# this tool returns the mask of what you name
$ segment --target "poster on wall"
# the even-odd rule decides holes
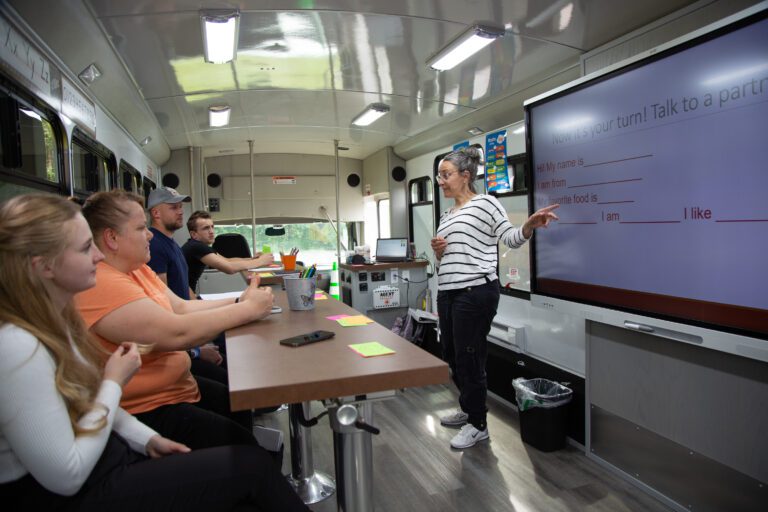
[[[498,132],[488,134],[486,137],[486,145],[485,156],[486,164],[485,168],[486,186],[488,192],[504,193],[512,189],[512,180],[509,175],[506,158],[506,129]]]
[[[467,140],[463,141],[454,145],[453,147],[453,151],[456,151],[465,147],[469,147],[469,142],[470,141]]]

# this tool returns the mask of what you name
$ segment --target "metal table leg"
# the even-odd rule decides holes
[[[371,433],[362,430],[354,425],[342,425],[337,418],[337,409],[332,409],[329,416],[334,434],[334,448],[335,468],[337,483],[337,502],[339,512],[373,512],[373,474]],[[370,426],[373,420],[373,405],[370,401],[356,404],[358,411],[357,417]]]
[[[290,445],[291,451],[291,474],[288,480],[304,503],[308,504],[317,503],[334,494],[336,486],[333,479],[327,474],[314,470],[312,452],[311,433],[310,429],[301,425],[299,418],[311,418],[310,402],[304,402],[300,404],[289,404]]]

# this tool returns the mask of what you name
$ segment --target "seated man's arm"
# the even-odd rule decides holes
[[[166,310],[148,298],[144,298],[130,302],[112,311],[103,317],[91,327],[94,332],[112,342],[118,344],[124,341],[132,341],[142,344],[153,344],[156,351],[167,351],[184,350],[204,344],[223,331],[267,316],[270,312],[273,299],[271,290],[260,289],[249,294],[245,300],[216,308],[182,314]],[[192,303],[204,303],[208,301],[182,301]]]
[[[246,270],[250,268],[257,268],[271,264],[275,260],[271,254],[264,254],[254,258],[227,258],[216,253],[211,253],[200,258],[200,261],[209,267],[219,270],[228,274],[233,274],[239,271]]]

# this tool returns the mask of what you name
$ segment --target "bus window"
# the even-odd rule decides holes
[[[142,190],[140,172],[123,160],[121,159],[118,172],[119,174],[119,186],[125,190],[137,193]]]
[[[433,202],[433,184],[430,178],[426,176],[409,181],[409,210],[410,240],[414,242],[417,255],[425,254],[429,255],[431,250],[430,241],[435,232]]]
[[[247,241],[251,250],[251,254],[261,252],[266,245],[278,261],[280,251],[287,253],[293,248],[299,248],[297,259],[307,265],[315,264],[324,269],[328,269],[336,260],[336,235],[335,231],[328,222],[294,223],[284,224],[285,234],[280,236],[266,236],[266,228],[272,225],[256,225],[256,246],[252,247],[252,240],[253,230],[248,220],[246,224],[215,224],[214,229],[217,236],[224,233],[238,233],[243,235]],[[343,222],[339,223],[341,241],[347,246],[349,246],[350,235],[348,223]]]
[[[148,203],[149,193],[157,187],[152,181],[147,178],[143,178],[142,184],[142,188],[144,199],[146,205]]]
[[[74,130],[72,141],[73,185],[76,195],[84,197],[95,192],[109,189],[109,179],[110,169],[114,167],[115,159],[111,151],[101,144],[86,135],[78,129]]]
[[[53,118],[40,109],[34,108],[22,100],[11,95],[0,86],[0,200],[24,193],[44,191],[59,193],[64,192],[64,184],[61,175],[60,154],[57,133],[49,119]]]
[[[390,238],[391,234],[390,223],[390,199],[387,198],[377,201],[378,223],[379,238]]]

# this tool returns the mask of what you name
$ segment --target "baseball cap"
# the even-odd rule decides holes
[[[148,198],[147,205],[148,210],[160,204],[175,204],[181,202],[191,202],[191,198],[188,196],[179,194],[175,189],[168,187],[160,187],[151,191]]]

